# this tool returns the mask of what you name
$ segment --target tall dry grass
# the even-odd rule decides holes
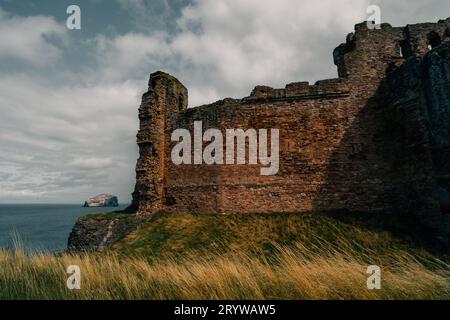
[[[38,253],[27,255],[20,248],[13,251],[0,251],[0,299],[7,299],[450,299],[450,269],[448,264],[426,255],[414,256],[398,248],[394,248],[380,257],[367,250],[354,250],[354,244],[343,242],[337,245],[325,242],[313,251],[299,243],[290,247],[278,247],[276,253],[271,257],[235,252],[224,254],[215,253],[203,254],[192,252],[181,258],[167,257],[149,261],[143,257],[125,257],[110,253],[73,255],[69,254],[53,255]],[[366,284],[367,279],[366,268],[371,263],[377,263],[382,269],[382,290],[368,290]],[[81,290],[70,290],[66,288],[66,268],[70,265],[78,265],[81,269]]]

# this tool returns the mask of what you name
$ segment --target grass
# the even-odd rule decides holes
[[[409,250],[408,245],[386,231],[372,230],[358,226],[355,221],[345,222],[332,218],[325,214],[285,213],[274,214],[274,213],[219,215],[196,213],[178,213],[174,214],[161,212],[154,216],[140,228],[115,244],[114,250],[126,255],[138,255],[152,258],[170,255],[178,256],[193,250],[206,253],[214,252],[224,254],[229,252],[260,253],[267,255],[272,254],[277,246],[288,247],[296,243],[300,243],[311,251],[322,254],[323,242],[334,248],[341,246],[340,241],[346,241],[352,245],[352,249],[357,251],[363,248],[367,251],[371,251],[378,256],[382,255],[393,247]],[[418,250],[415,246],[414,251]]]
[[[126,218],[130,216],[130,215],[121,211],[112,211],[114,212],[103,213],[99,213],[89,214],[82,217],[81,218],[81,219],[86,220],[109,220]]]
[[[368,230],[324,216],[302,215],[277,215],[219,216],[196,214],[160,214],[118,243],[112,250],[97,254],[61,254],[53,255],[38,253],[26,255],[20,247],[13,251],[0,251],[0,299],[234,299],[450,299],[450,266],[425,250],[394,237],[388,233]],[[366,268],[373,263],[381,267],[382,290],[368,290]],[[81,270],[81,290],[70,290],[66,288],[66,268],[70,265],[78,265]]]

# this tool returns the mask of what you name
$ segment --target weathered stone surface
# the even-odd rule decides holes
[[[116,207],[119,205],[117,196],[116,196],[109,194],[101,194],[91,198],[84,203],[84,207]]]
[[[140,129],[137,137],[140,153],[136,168],[136,186],[130,210],[145,215],[162,209],[170,211],[198,211],[219,213],[283,212],[326,210],[377,211],[405,215],[437,233],[443,233],[450,200],[449,184],[450,172],[450,79],[448,41],[449,20],[396,28],[384,23],[380,30],[368,30],[365,23],[355,25],[355,32],[348,35],[346,43],[339,46],[334,52],[334,61],[338,68],[339,78],[320,81],[313,85],[303,82],[289,84],[283,90],[258,85],[249,97],[241,99],[227,99],[208,105],[187,109],[187,90],[176,78],[162,72],[151,74],[148,93],[144,93],[139,111]],[[193,131],[193,122],[203,120],[203,129],[218,128],[223,132],[228,128],[278,128],[280,132],[280,170],[276,176],[260,176],[260,165],[174,165],[169,155],[174,144],[170,139],[172,131],[181,127]]]
[[[143,222],[142,218],[134,215],[130,215],[127,217],[104,219],[92,218],[88,216],[82,217],[78,220],[73,228],[68,240],[68,252],[84,252],[102,251],[106,249],[135,229]]]

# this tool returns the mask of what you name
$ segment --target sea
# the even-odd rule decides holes
[[[20,245],[27,252],[50,252],[54,253],[66,251],[68,238],[72,228],[80,216],[102,212],[111,212],[125,209],[128,205],[126,204],[115,207],[93,207],[85,208],[80,205],[68,204],[0,204],[0,248],[12,249]]]

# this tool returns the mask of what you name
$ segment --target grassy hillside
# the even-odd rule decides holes
[[[397,238],[388,233],[361,226],[358,222],[345,222],[325,215],[291,214],[270,215],[264,214],[224,216],[201,214],[167,214],[162,213],[153,217],[139,229],[123,239],[107,252],[92,254],[69,254],[51,255],[37,254],[28,258],[20,249],[15,252],[0,251],[0,298],[87,299],[91,298],[106,299],[450,299],[450,268],[447,263],[411,243]],[[81,290],[70,291],[66,287],[66,267],[73,264],[81,266]],[[382,271],[382,290],[367,290],[367,266],[374,264],[380,266]],[[95,215],[95,219],[110,219],[111,216]]]
[[[140,228],[114,245],[113,250],[128,255],[136,254],[147,257],[158,257],[170,255],[178,256],[190,251],[226,254],[230,252],[258,253],[268,256],[275,252],[277,246],[287,247],[299,243],[312,252],[323,253],[323,243],[335,250],[343,249],[348,246],[353,250],[369,253],[374,253],[374,260],[378,254],[384,255],[394,247],[416,252],[420,249],[394,237],[389,232],[378,230],[374,231],[366,227],[359,226],[357,221],[345,222],[325,214],[283,213],[277,214],[249,214],[219,215],[195,213],[158,213]]]
[[[403,250],[416,255],[429,255],[428,250],[432,250],[442,259],[449,261],[448,253],[444,250],[435,250],[418,229],[415,236],[405,234],[403,229],[398,229],[396,221],[387,221],[385,217],[374,215],[352,214],[308,213],[269,213],[224,215],[193,213],[178,213],[174,214],[161,212],[154,215],[141,227],[114,245],[113,250],[127,255],[135,254],[149,258],[182,255],[188,251],[195,251],[199,253],[212,253],[225,254],[232,252],[256,253],[269,256],[275,251],[276,246],[288,247],[299,243],[313,252],[323,254],[323,244],[337,251],[346,248],[370,255],[374,260],[384,258],[389,251],[394,248]],[[107,219],[111,215],[107,214],[102,217]],[[426,243],[427,250],[423,249]]]

